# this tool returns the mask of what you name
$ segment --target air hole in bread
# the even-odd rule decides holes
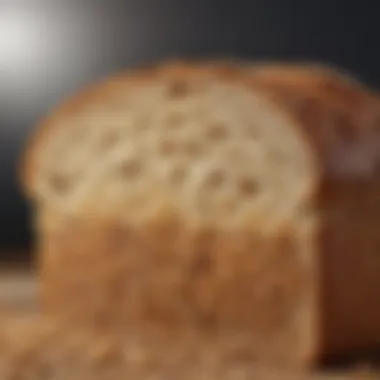
[[[246,177],[248,178],[242,178],[239,182],[239,191],[243,196],[247,197],[251,197],[258,193],[257,192],[259,187],[259,186],[257,181],[251,178]]]
[[[165,126],[169,129],[175,129],[179,127],[180,126],[183,119],[183,115],[182,115],[178,112],[173,112],[169,114],[168,114],[165,121]]]
[[[227,136],[227,131],[226,127],[223,123],[217,122],[216,122],[207,126],[207,136],[210,140],[217,141],[225,139]]]
[[[170,156],[174,154],[176,152],[177,148],[175,141],[171,140],[164,140],[160,143],[159,148],[159,152],[164,156]]]
[[[199,144],[194,141],[187,141],[189,142],[185,142],[183,147],[187,155],[191,157],[195,157],[199,156],[202,152],[202,148],[200,144]]]
[[[58,194],[63,194],[69,190],[69,181],[67,177],[57,174],[50,174],[49,178],[49,182],[52,189]]]
[[[184,183],[185,179],[186,179],[187,171],[185,167],[176,167],[172,169],[169,174],[169,179],[172,184],[179,185],[183,183]]]
[[[142,166],[140,162],[138,160],[133,159],[122,162],[120,169],[121,174],[123,178],[128,179],[132,179],[136,178],[140,174],[142,170]]]
[[[104,136],[100,142],[99,146],[99,150],[102,151],[108,150],[109,149],[113,147],[118,141],[120,137],[118,133],[115,131],[110,131]]]
[[[204,187],[208,189],[216,189],[220,188],[224,184],[227,179],[226,173],[222,170],[215,170],[211,172],[210,172],[206,179],[204,183]]]

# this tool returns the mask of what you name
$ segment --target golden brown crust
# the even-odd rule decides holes
[[[371,181],[340,180],[326,182],[320,190],[318,201],[318,208],[321,218],[318,240],[318,260],[320,267],[320,275],[321,299],[320,312],[322,316],[322,344],[325,354],[331,354],[369,348],[378,346],[380,341],[380,279],[379,274],[380,258],[378,254],[380,243],[380,236],[378,232],[380,228],[380,181]]]
[[[374,170],[373,175],[363,179],[350,175],[340,179],[335,171],[321,187],[318,194],[318,209],[321,214],[321,228],[319,237],[321,286],[323,287],[323,302],[321,309],[323,325],[323,348],[330,353],[379,344],[380,336],[380,313],[377,269],[379,263],[376,254],[378,239],[376,233],[379,222],[378,173],[379,151],[378,133],[380,117],[380,103],[378,94],[336,70],[330,68],[290,64],[292,65],[270,65],[252,68],[253,81],[274,99],[288,108],[298,119],[308,133],[315,147],[323,159],[331,158],[341,162],[344,158],[336,148],[341,144],[350,148],[363,144],[359,151],[349,151],[350,155],[358,152],[362,157],[369,153],[368,162],[372,162]],[[330,155],[336,151],[337,155]]]
[[[336,162],[343,161],[345,156],[360,155],[357,150],[361,151],[363,156],[367,155],[368,166],[376,168],[380,159],[379,153],[380,149],[377,137],[380,125],[380,98],[378,94],[350,76],[338,70],[326,66],[294,64],[270,64],[254,66],[250,70],[253,81],[257,87],[268,93],[270,97],[284,106],[299,120],[311,143],[318,153],[328,175],[335,176],[339,175]],[[360,176],[360,167],[357,172],[352,173]],[[353,164],[348,162],[348,166]]]

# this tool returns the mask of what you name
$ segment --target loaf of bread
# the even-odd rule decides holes
[[[165,65],[116,76],[69,100],[47,118],[27,147],[23,165],[23,185],[34,206],[44,312],[62,319],[69,326],[92,325],[100,330],[160,334],[167,340],[200,334],[224,346],[226,351],[263,362],[288,365],[309,365],[325,353],[336,354],[377,344],[380,340],[380,263],[379,248],[380,203],[377,174],[379,148],[377,119],[380,114],[377,97],[359,85],[329,72],[307,69],[280,68],[233,64],[191,63]]]

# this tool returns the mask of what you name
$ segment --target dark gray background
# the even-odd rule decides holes
[[[332,63],[347,69],[374,86],[380,85],[380,55],[378,46],[380,1],[291,0],[252,0],[243,1],[181,0],[67,1],[0,0],[0,227],[0,253],[29,247],[31,243],[27,207],[19,192],[15,174],[17,159],[27,136],[37,121],[58,101],[88,83],[117,70],[169,57],[235,56],[245,58],[295,60],[316,60]],[[21,258],[12,252],[13,258]]]

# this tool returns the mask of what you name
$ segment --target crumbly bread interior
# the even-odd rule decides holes
[[[126,341],[121,341],[113,336],[95,334],[89,330],[77,331],[73,330],[68,332],[53,320],[36,315],[27,315],[22,317],[12,318],[5,316],[1,318],[0,339],[0,375],[2,380],[44,380],[99,380],[124,379],[145,380],[149,379],[166,380],[196,380],[200,379],[215,380],[244,380],[248,379],[269,380],[373,380],[380,378],[377,371],[372,371],[370,365],[342,371],[317,371],[313,372],[286,370],[258,365],[239,356],[232,357],[225,354],[221,346],[193,339],[190,345],[184,345],[182,341],[173,346],[171,342],[165,342],[165,350],[162,349],[163,341],[147,341],[132,336]]]
[[[188,223],[230,228],[255,224],[255,220],[260,220],[261,225],[274,227],[295,212],[298,204],[311,188],[314,173],[312,153],[297,129],[295,122],[241,81],[222,79],[210,71],[210,75],[184,77],[181,81],[158,77],[140,82],[120,78],[118,84],[93,101],[85,102],[73,112],[56,120],[48,135],[36,149],[34,157],[34,193],[40,204],[52,206],[68,213],[91,217],[96,216],[125,219],[129,222],[143,222],[147,219],[166,214],[187,218]]]

